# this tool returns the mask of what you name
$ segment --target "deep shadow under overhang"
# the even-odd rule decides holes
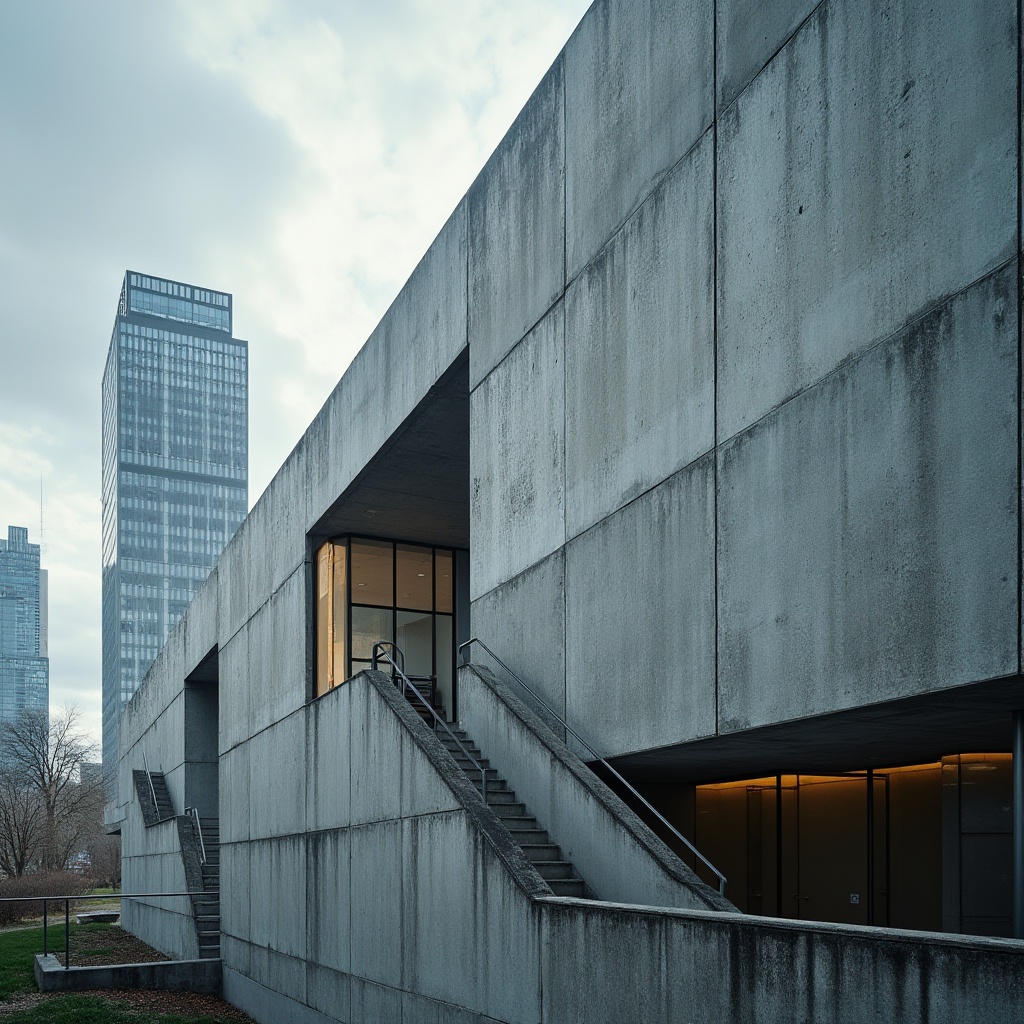
[[[612,759],[612,763],[630,778],[670,779],[681,782],[713,782],[781,774],[815,774],[933,762],[945,755],[966,752],[995,752],[1011,750],[1012,711],[1024,708],[1024,680],[1020,675],[917,695],[849,710],[632,754]]]
[[[329,537],[352,534],[463,548],[469,548],[469,391],[468,358],[465,352],[429,391],[423,399],[309,533],[314,546]]]

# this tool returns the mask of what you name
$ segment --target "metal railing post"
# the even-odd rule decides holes
[[[69,908],[70,900],[65,898],[65,964],[64,966],[66,971],[70,966],[70,945],[69,938],[70,934],[69,915]]]
[[[43,905],[43,926],[44,938],[43,942],[44,946],[44,956],[48,956],[48,925],[47,902],[44,898]]]
[[[470,663],[464,652],[474,644],[478,644],[528,693],[573,737],[666,828],[718,879],[718,892],[724,896],[727,877],[720,871],[645,798],[603,757],[599,754],[552,709],[548,703],[531,688],[498,656],[479,638],[474,637],[459,646],[458,653],[464,666]]]

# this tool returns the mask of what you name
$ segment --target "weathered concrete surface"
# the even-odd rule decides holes
[[[714,518],[715,514],[714,465],[710,455],[688,467],[568,544],[566,551],[566,634],[567,720],[598,752],[608,756],[714,734],[715,640]]]
[[[766,3],[761,0],[719,0],[716,10],[718,107],[720,112],[729,106],[747,84],[774,58],[781,47],[821,0],[772,0]]]
[[[718,270],[718,441],[725,440],[842,363],[1002,264],[1016,251],[1017,134],[1016,5],[1006,1],[979,5],[950,0],[894,7],[878,2],[839,0],[821,5],[796,36],[722,117],[719,125]]]
[[[547,897],[542,903],[544,1002],[542,1021],[563,1024],[614,1024],[626,1020],[790,1024],[794,1021],[860,1024],[884,1020],[910,1024],[983,1024],[1020,1019],[1024,1011],[1024,949],[1012,940],[982,939],[886,929],[812,923],[694,911],[668,911]]]
[[[714,330],[713,139],[709,132],[655,190],[623,228],[569,288],[565,299],[566,533],[570,539],[708,451],[714,446]]]
[[[712,122],[713,111],[713,5],[711,0],[597,0],[565,48],[566,132],[566,279],[571,281],[647,196],[659,179],[687,152]]]
[[[469,194],[469,285],[470,387],[474,388],[521,338],[533,327],[565,289],[564,111],[563,62],[561,56],[549,71],[477,179]]]
[[[471,394],[470,409],[471,513],[474,533],[471,551],[471,597],[475,599],[564,545],[564,469],[565,445],[564,384],[564,311],[560,302]]]
[[[565,553],[561,548],[555,553],[472,603],[473,634],[482,638],[507,665],[515,665],[515,671],[532,688],[564,719],[565,715]],[[470,657],[488,663],[487,655],[474,646],[469,651]],[[560,728],[538,706],[537,711],[553,729]]]
[[[601,900],[696,909],[729,910],[736,909],[699,879],[565,744],[549,731],[516,690],[502,683],[486,670],[473,666],[460,669],[460,723],[550,836]]]
[[[719,452],[719,728],[730,731],[867,704],[895,696],[1017,673],[1018,329],[1014,266],[975,286],[790,403]]]
[[[35,957],[34,974],[36,983],[41,992],[87,991],[101,989],[139,989],[194,992],[217,995],[221,994],[221,962],[214,959],[201,959],[137,964],[64,968],[54,955]]]

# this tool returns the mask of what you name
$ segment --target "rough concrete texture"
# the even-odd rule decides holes
[[[221,962],[213,959],[192,960],[126,965],[64,968],[54,955],[44,956],[40,954],[35,957],[34,972],[37,987],[43,992],[88,991],[102,989],[137,989],[193,992],[221,995]]]
[[[516,687],[506,686],[487,671],[468,666],[459,671],[461,723],[497,769],[601,900],[696,909],[732,910],[736,909],[697,878],[611,790],[543,724],[522,700]]]
[[[1024,1011],[1024,961],[1019,944],[1007,940],[954,937],[925,933],[685,911],[655,911],[613,904],[543,899],[544,1001],[542,1020],[567,1024],[616,1024],[624,1020],[679,1021],[707,1024],[729,1021],[788,1024],[796,1020],[860,1024],[883,1019],[912,1024],[982,1024],[1019,1019]]]
[[[710,456],[693,464],[571,542],[566,548],[566,634],[567,720],[597,751],[609,756],[715,733],[715,692],[714,465]]]
[[[474,387],[499,363],[508,351],[532,328],[564,290],[564,120],[563,65],[560,57],[549,71],[477,179],[469,195],[469,285],[470,387]]]
[[[571,281],[645,198],[657,182],[691,147],[711,124],[713,113],[713,3],[708,0],[596,0],[565,48],[566,132],[566,251],[567,279]]]
[[[714,444],[714,333],[713,136],[709,132],[661,183],[602,252],[570,286],[565,299],[565,440],[566,535],[573,537],[711,449]],[[505,444],[514,451],[519,439],[514,433]]]
[[[1016,4],[1007,1],[978,5],[951,0],[897,6],[860,0],[839,0],[821,5],[781,53],[723,116],[719,125],[718,440],[729,438],[854,355],[1002,264],[1015,252],[1017,225],[1017,59]]]
[[[301,713],[295,713],[253,736],[248,742],[250,770],[249,797],[249,831],[251,839],[293,834],[305,831],[306,782],[308,769],[305,715]]]
[[[565,718],[565,611],[564,548],[473,602],[471,610],[473,633],[483,639],[506,664],[515,666],[516,673],[549,704],[561,718]],[[490,657],[475,645],[467,652],[474,661],[490,664]],[[554,730],[560,727],[538,704],[534,709]]]
[[[564,310],[560,302],[470,396],[471,513],[474,535],[471,550],[471,597],[475,599],[560,547],[564,542],[564,469],[565,447],[564,381]]]
[[[1017,451],[1017,293],[1012,266],[977,285],[793,401],[721,451],[719,469],[719,529],[720,729],[732,731],[1017,672]]]
[[[717,7],[717,60],[718,110],[723,111],[761,70],[772,60],[783,45],[821,0],[773,0],[769,4],[759,0],[719,0]]]

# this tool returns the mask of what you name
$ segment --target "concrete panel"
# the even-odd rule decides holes
[[[339,686],[311,704],[306,715],[308,768],[306,820],[308,830],[335,828],[350,824],[350,744],[349,739],[352,686]]]
[[[249,671],[249,639],[248,628],[243,626],[226,643],[221,645],[218,655],[219,719],[218,735],[219,750],[221,754],[247,739],[250,734],[249,727],[250,686]]]
[[[303,960],[280,953],[271,947],[253,945],[250,950],[250,975],[253,980],[267,990],[278,994],[300,1005],[306,1003],[306,966]]]
[[[710,125],[713,114],[713,2],[703,0],[598,0],[590,9],[565,49],[566,105],[566,240],[567,277],[570,281],[592,259],[616,230],[647,196],[660,177],[684,155]]]
[[[248,743],[233,748],[221,755],[219,773],[219,827],[221,840],[226,843],[249,840],[250,836],[250,756]]]
[[[249,623],[250,732],[256,732],[282,719],[305,704],[307,695],[306,652],[306,594],[304,566],[299,566],[266,603],[255,612]]]
[[[250,834],[252,838],[285,835],[304,831],[308,761],[306,753],[305,713],[297,713],[255,735],[248,743],[250,760]]]
[[[772,60],[783,45],[818,4],[819,0],[728,0],[719,0],[716,10],[718,106],[720,111],[729,106],[747,84]]]
[[[566,535],[573,537],[711,449],[714,443],[714,382],[713,139],[709,133],[657,188],[615,238],[572,284],[565,299],[565,415]]]
[[[308,935],[307,945],[311,956],[317,963],[338,972],[348,973],[351,969],[349,941],[350,937],[350,865],[351,851],[349,830],[342,829],[325,832],[310,833],[307,837],[307,877],[306,908]]]
[[[602,914],[546,914],[542,917],[543,993],[543,1020],[568,1024],[620,1024],[624,1021],[666,1021],[672,1019],[665,1014],[667,972],[664,929],[658,919],[623,910],[619,913],[609,910]],[[723,982],[716,965],[714,972],[707,975],[701,988],[718,986]]]
[[[564,392],[564,310],[560,302],[470,396],[471,528],[471,596],[476,598],[545,557],[564,543],[564,464],[565,442]]]
[[[542,316],[564,290],[564,116],[563,65],[560,57],[549,71],[481,173],[469,194],[469,291],[470,387],[475,387]]]
[[[327,1015],[271,989],[257,983],[236,970],[225,965],[223,972],[223,998],[240,1009],[260,1024],[334,1024],[339,1018],[334,1015]]]
[[[1017,294],[1012,267],[980,283],[778,411],[721,451],[719,469],[720,730],[731,731],[798,718],[1017,672],[1017,475]]]
[[[219,850],[221,870],[220,906],[222,935],[229,935],[245,941],[250,935],[251,922],[250,911],[250,899],[254,888],[258,899],[265,890],[262,881],[252,877],[250,866],[250,843],[222,843]],[[231,964],[243,969],[240,964]]]
[[[567,720],[601,754],[617,754],[714,734],[715,694],[714,466],[709,456],[676,475],[566,546],[566,642]]]
[[[348,743],[350,766],[350,818],[353,824],[399,818],[401,814],[401,752],[404,736],[402,725],[388,706],[384,704],[363,678],[358,677],[345,685],[351,689],[350,729]]]
[[[184,656],[186,674],[191,673],[214,647],[218,644],[220,638],[219,627],[219,581],[216,567],[205,583],[193,598],[182,621]]]
[[[453,213],[366,344],[361,349],[295,452],[305,460],[310,524],[320,518],[467,346],[467,262],[466,211],[465,200]]]
[[[219,621],[221,632],[221,642],[231,639],[251,615],[253,609],[259,605],[250,583],[251,550],[253,541],[253,530],[247,515],[218,560]]]
[[[353,977],[351,982],[351,1014],[353,1022],[379,1022],[379,1024],[403,1024],[402,1011],[402,991]]]
[[[564,550],[560,550],[472,603],[472,635],[480,638],[563,718],[565,713],[565,627]],[[469,649],[473,661],[492,667],[499,678],[505,678],[504,670],[478,647]],[[553,728],[560,728],[554,720],[549,721]],[[522,694],[523,699],[531,702],[528,695]],[[538,706],[537,711],[544,717],[545,713]]]
[[[401,820],[394,820],[351,828],[350,955],[353,975],[394,987],[401,985],[403,967],[403,948],[401,943],[403,910],[405,906],[402,881],[403,827]],[[357,989],[353,986],[353,1017],[357,1020],[375,1020],[381,1018],[359,1016],[357,1012]]]
[[[279,953],[301,958],[306,955],[306,837],[295,836],[249,842],[252,890],[250,902],[250,922],[249,937],[254,945],[268,947]],[[253,972],[257,981],[267,983]],[[282,970],[291,971],[286,965]],[[269,970],[277,969],[271,964]]]
[[[404,820],[403,825],[403,899],[405,907],[401,934],[404,968],[402,988],[451,1003],[479,1008],[479,979],[482,956],[482,937],[475,930],[475,884],[479,885],[479,873],[476,862],[478,838],[470,828],[463,811]]]
[[[461,805],[451,789],[439,775],[420,746],[406,733],[402,738],[401,751],[401,817],[407,818],[417,815],[427,815],[460,809]]]
[[[879,1],[843,0],[821,5],[796,36],[721,119],[719,131],[718,440],[728,438],[839,365],[1003,263],[1015,251],[1017,217],[1016,6],[1008,1],[974,6],[951,0],[891,8]]]
[[[332,1021],[351,1022],[351,977],[312,962],[307,962],[306,986],[308,1004],[314,1009],[329,1016]]]

